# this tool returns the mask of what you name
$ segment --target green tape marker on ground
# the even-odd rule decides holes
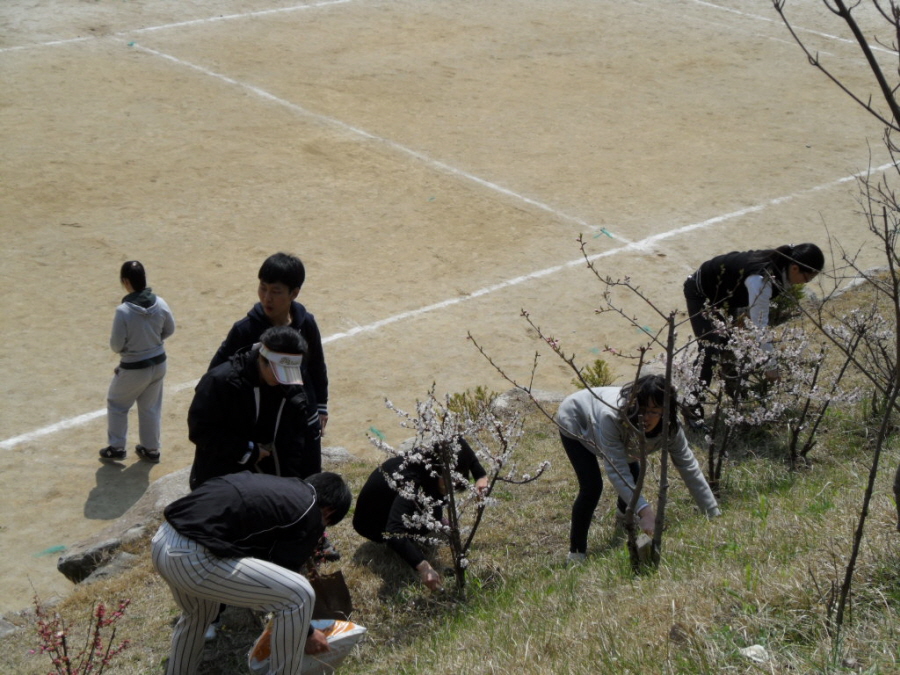
[[[38,553],[34,554],[34,557],[41,557],[54,554],[60,553],[66,551],[66,546],[62,545],[58,545],[46,549]]]
[[[385,440],[385,434],[373,426],[372,425],[369,429],[370,432],[374,435],[380,440]]]

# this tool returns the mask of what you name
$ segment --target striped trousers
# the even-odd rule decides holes
[[[269,675],[299,675],[315,597],[314,591],[305,577],[273,563],[254,558],[222,558],[213,554],[200,544],[182,535],[164,521],[152,540],[152,556],[154,567],[167,583],[182,614],[174,629],[166,675],[193,675],[199,666],[205,642],[204,635],[207,627],[217,616],[220,603],[274,613]]]

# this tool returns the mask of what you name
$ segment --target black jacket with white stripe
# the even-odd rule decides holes
[[[192,492],[168,505],[163,513],[171,526],[181,534],[203,545],[211,552],[220,557],[253,557],[269,561],[297,572],[311,556],[325,528],[321,512],[316,503],[316,491],[311,485],[297,478],[280,477],[245,471],[209,479]]]

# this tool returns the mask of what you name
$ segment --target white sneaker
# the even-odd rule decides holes
[[[586,554],[582,552],[569,552],[566,559],[567,563],[576,564],[580,564],[586,560]]]

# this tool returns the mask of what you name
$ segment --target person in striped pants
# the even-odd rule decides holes
[[[353,495],[341,476],[328,472],[315,474],[303,480],[244,471],[210,479],[189,494],[166,507],[164,521],[152,540],[153,566],[169,586],[182,615],[175,626],[166,674],[187,675],[197,672],[202,655],[206,628],[218,613],[220,603],[274,613],[269,671],[273,675],[300,675],[304,653],[313,654],[328,650],[327,638],[309,625],[316,596],[307,579],[297,572],[311,556],[325,528],[340,522],[349,510]]]

